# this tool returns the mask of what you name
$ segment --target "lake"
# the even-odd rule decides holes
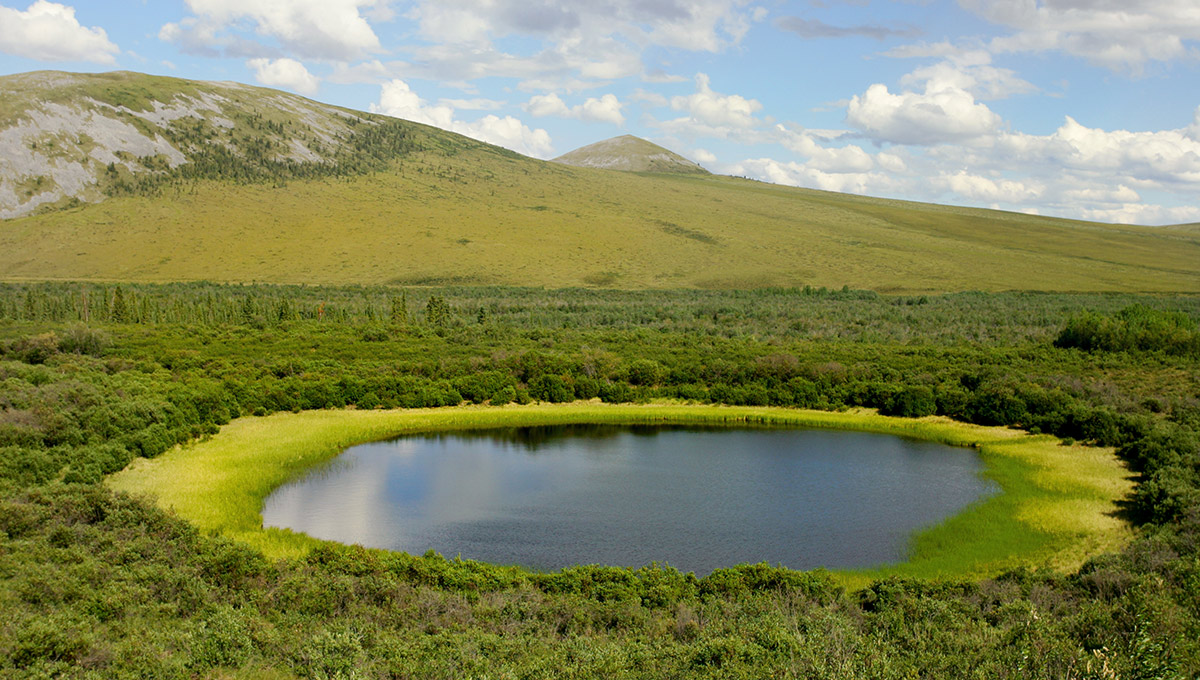
[[[998,489],[981,476],[982,462],[973,450],[879,434],[805,429],[580,425],[422,434],[357,446],[268,496],[263,510],[264,526],[291,528],[324,539],[420,554],[432,549],[446,556],[549,570],[576,564],[639,566],[655,561],[704,575],[719,567],[763,561],[796,569],[866,567],[904,560],[910,535],[955,514]]]

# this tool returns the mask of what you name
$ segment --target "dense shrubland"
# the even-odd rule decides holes
[[[10,676],[187,677],[221,674],[260,677],[740,677],[1193,677],[1200,663],[1200,370],[1186,343],[1200,313],[1200,299],[1012,294],[890,298],[853,290],[632,293],[498,289],[391,290],[188,285],[106,287],[52,284],[0,287],[0,607],[0,667]],[[1096,557],[1072,575],[1018,570],[978,584],[888,579],[857,593],[844,592],[829,577],[758,566],[733,567],[700,579],[665,568],[580,567],[549,575],[467,562],[327,545],[302,560],[273,563],[246,548],[200,533],[140,500],[115,495],[96,482],[130,461],[209,434],[235,416],[315,408],[377,408],[588,399],[616,402],[657,399],[834,409],[863,406],[902,416],[941,414],[969,422],[1017,426],[1116,447],[1140,480],[1122,512],[1141,527],[1138,539],[1121,553]]]

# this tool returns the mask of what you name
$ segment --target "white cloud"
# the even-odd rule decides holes
[[[929,66],[917,69],[903,77],[900,82],[905,86],[923,85],[928,89],[931,85],[935,89],[957,88],[967,92],[980,99],[1002,99],[1013,95],[1029,93],[1037,90],[1036,86],[1018,77],[1013,70],[991,66],[991,55],[981,49],[950,54],[946,60]]]
[[[534,117],[556,116],[594,122],[606,122],[621,126],[626,120],[621,112],[623,105],[614,94],[606,94],[598,98],[589,98],[582,104],[569,108],[556,93],[545,95],[535,95],[522,107]]]
[[[1072,203],[1088,205],[1107,204],[1124,204],[1137,203],[1141,201],[1140,195],[1132,189],[1124,185],[1119,185],[1114,188],[1095,188],[1069,189],[1062,192],[1061,198]]]
[[[536,117],[557,116],[565,117],[570,115],[570,110],[563,101],[557,94],[552,93],[547,95],[534,95],[523,107],[527,112]]]
[[[717,162],[717,157],[712,153],[702,148],[697,148],[692,152],[691,157],[695,159],[698,162],[704,164],[711,164]]]
[[[996,134],[1000,129],[1002,119],[977,98],[997,99],[1037,89],[1010,70],[992,67],[990,55],[982,51],[959,50],[941,62],[915,70],[901,78],[901,85],[908,89],[893,93],[883,83],[872,84],[863,94],[854,96],[847,104],[847,122],[876,141],[901,144],[925,145],[965,141]]]
[[[622,125],[625,119],[621,111],[624,106],[615,95],[609,93],[597,98],[589,98],[579,107],[573,108],[581,108],[578,116],[581,120],[611,123],[615,125]]]
[[[995,50],[1018,52],[1056,50],[1084,58],[1096,64],[1115,70],[1140,72],[1149,61],[1165,62],[1197,57],[1196,43],[1200,40],[1200,4],[1192,0],[1010,0],[958,0],[960,5],[994,23],[1016,29],[1014,34],[994,39],[990,46]]]
[[[1178,129],[1150,131],[1108,130],[1088,127],[1068,117],[1058,129],[1047,135],[1032,135],[1008,131],[998,126],[963,140],[944,137],[934,142],[920,136],[873,154],[828,131],[793,129],[781,124],[749,131],[739,141],[779,144],[796,155],[796,159],[752,158],[716,169],[776,183],[837,191],[1047,214],[1110,222],[1161,224],[1200,220],[1200,207],[1194,204],[1200,192],[1200,112],[1199,108],[1187,126]]]
[[[24,11],[0,6],[0,51],[25,58],[49,61],[85,61],[108,64],[116,63],[114,55],[119,52],[119,48],[109,40],[103,28],[97,27],[86,28],[79,24],[73,7],[44,0],[37,0]]]
[[[513,150],[531,157],[546,159],[556,155],[549,135],[544,129],[531,129],[519,120],[511,116],[500,117],[490,114],[476,121],[467,123],[455,121],[453,130],[470,137]]]
[[[740,41],[748,28],[754,10],[743,10],[744,0],[608,0],[604,2],[589,0],[530,1],[526,0],[460,0],[451,4],[440,0],[420,0],[406,16],[418,22],[422,34],[431,41],[442,43],[485,43],[494,38],[515,35],[548,38],[556,41],[565,38],[577,38],[584,35],[614,37],[639,45],[654,45],[690,50],[715,51]]]
[[[186,0],[195,17],[164,25],[159,33],[160,39],[178,43],[186,49],[201,52],[209,51],[244,56],[256,49],[244,44],[244,40],[224,36],[223,31],[242,29],[247,21],[258,35],[276,39],[289,52],[306,58],[345,60],[356,58],[380,49],[379,40],[363,13],[386,5],[385,0]]]
[[[371,111],[430,125],[444,129],[451,129],[454,123],[454,109],[446,105],[430,105],[420,97],[403,80],[395,79],[382,85],[379,105],[370,106]]]
[[[289,58],[271,60],[264,58],[258,58],[247,61],[247,67],[254,70],[256,79],[259,83],[272,87],[284,87],[306,95],[312,95],[316,93],[319,87],[320,79],[312,75],[302,63]]]
[[[1176,224],[1200,221],[1200,208],[1192,206],[1177,206],[1173,207],[1151,204],[1131,203],[1112,208],[1083,209],[1080,214],[1083,219],[1126,224]]]
[[[370,111],[435,126],[538,158],[550,158],[554,151],[549,134],[544,129],[531,129],[513,116],[500,117],[490,114],[474,122],[457,121],[454,108],[443,102],[433,106],[418,96],[403,80],[395,79],[381,86],[380,104],[370,106]]]
[[[373,60],[353,64],[342,62],[336,63],[331,74],[326,77],[327,81],[339,84],[376,84],[394,77],[408,66],[403,62],[391,62],[385,63],[379,60]]]
[[[1200,192],[1200,140],[1194,135],[1193,126],[1175,130],[1133,132],[1122,130],[1108,131],[1084,126],[1068,116],[1063,125],[1050,135],[1036,136],[1013,133],[1004,135],[997,141],[996,150],[999,155],[1013,163],[1032,162],[1050,163],[1082,173],[1112,177],[1130,177],[1130,183],[1139,182],[1153,186],[1187,185]]]
[[[893,192],[901,184],[893,178],[883,173],[838,173],[826,172],[802,163],[780,161],[769,158],[746,159],[721,169],[731,175],[745,176],[788,186],[797,186],[832,191],[862,194],[881,195]]]
[[[603,86],[607,81],[639,75],[642,68],[638,54],[628,45],[601,39],[590,39],[582,42],[572,41],[550,45],[528,55],[505,52],[488,43],[438,44],[405,48],[413,58],[402,64],[380,64],[394,77],[400,76],[448,82],[468,82],[485,78],[516,78],[522,80],[517,87],[524,91],[553,91],[574,93]]]
[[[995,133],[1001,124],[1000,117],[966,91],[953,85],[937,88],[927,86],[924,92],[911,92],[891,93],[884,84],[872,84],[863,95],[854,95],[847,107],[847,122],[875,140],[900,144],[928,145],[955,141],[961,142]]]
[[[652,69],[642,74],[642,80],[649,83],[674,83],[687,82],[689,78],[679,75],[670,74],[660,68]]]
[[[740,43],[749,27],[754,10],[746,7],[746,0],[581,0],[463,0],[450,3],[442,0],[418,0],[405,16],[416,23],[429,45],[407,47],[416,70],[405,71],[406,76],[453,82],[491,76],[523,78],[522,90],[577,92],[620,78],[640,75],[649,82],[665,82],[679,80],[657,69],[645,71],[641,54],[650,47],[715,52]],[[513,54],[497,48],[497,41],[515,37],[535,39],[542,46],[536,54]]]
[[[875,160],[880,168],[890,173],[897,174],[904,172],[909,168],[901,156],[889,153],[880,153],[875,156]]]
[[[825,147],[818,141],[819,137],[807,130],[792,130],[781,124],[777,124],[772,132],[775,141],[792,151],[808,159],[806,167],[824,172],[835,173],[857,173],[871,170],[876,166],[873,157],[857,145],[849,145],[841,147]]]
[[[700,73],[695,76],[697,91],[690,95],[673,97],[670,102],[672,109],[686,112],[691,120],[705,126],[717,128],[749,128],[760,122],[752,115],[763,108],[761,103],[753,99],[747,99],[739,95],[724,95],[714,92],[710,86],[710,80],[707,74]]]
[[[872,84],[863,94],[854,96],[847,104],[847,122],[876,141],[915,145],[927,145],[974,140],[997,134],[1001,130],[1002,118],[977,99],[997,99],[1037,90],[1032,84],[1018,77],[1013,71],[992,66],[990,55],[984,50],[959,50],[945,52],[945,60],[915,70],[901,78],[902,91],[892,93],[885,84]]]
[[[1038,198],[1045,192],[1045,187],[1039,183],[1005,179],[993,179],[963,171],[951,175],[943,173],[930,181],[934,187],[943,188],[959,196],[978,201],[1010,203],[1010,204],[1030,202]]]

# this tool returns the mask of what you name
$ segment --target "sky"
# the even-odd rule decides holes
[[[229,80],[289,90],[323,102],[430,123],[544,160],[613,136],[631,133],[681,153],[714,172],[825,190],[1114,222],[1156,225],[1200,221],[1200,0],[409,0],[0,0],[0,75],[47,69],[89,72],[127,70],[201,80]]]

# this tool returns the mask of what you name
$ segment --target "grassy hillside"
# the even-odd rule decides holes
[[[232,132],[210,119],[203,124],[241,142],[227,160],[238,173],[207,171],[188,161],[167,169],[144,160],[139,171],[117,168],[125,190],[108,189],[108,199],[0,222],[0,279],[195,280],[347,284],[489,284],[642,288],[733,288],[806,285],[908,291],[1033,289],[1091,291],[1200,291],[1200,235],[1194,231],[1113,226],[1008,213],[902,202],[783,187],[729,177],[646,174],[572,167],[534,160],[442,131],[363,113],[354,125],[349,113],[324,106],[329,143],[310,144],[326,155],[306,160],[277,155],[301,124],[281,109],[267,117],[261,88],[235,101],[236,89],[186,101],[208,101],[220,94]],[[154,89],[138,89],[136,77],[126,74],[117,79],[130,111],[167,97],[159,91],[174,82],[190,88],[230,87],[153,78]],[[167,130],[191,159],[214,153],[193,133]],[[277,93],[311,118],[324,105]],[[88,80],[86,91],[93,100],[98,83]]]

